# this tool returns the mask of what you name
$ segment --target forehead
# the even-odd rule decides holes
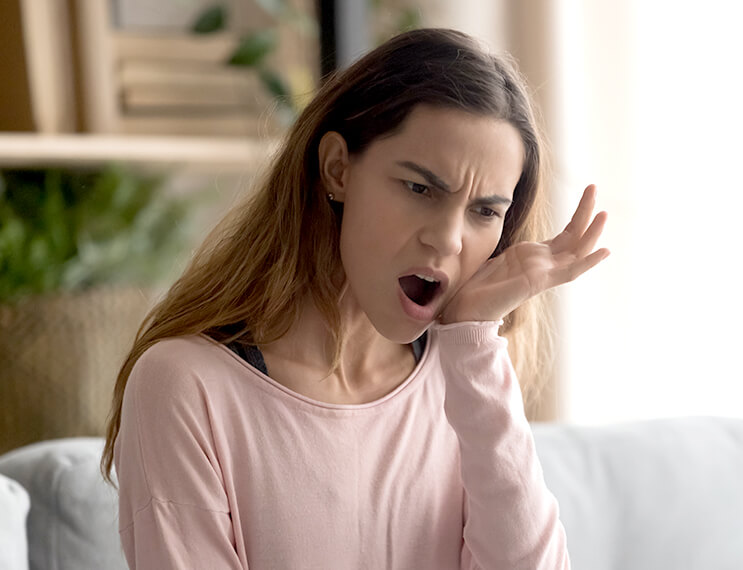
[[[520,134],[511,124],[499,119],[458,110],[425,106],[419,106],[412,111],[398,130],[391,135],[377,140],[364,153],[370,160],[380,163],[411,161],[426,167],[443,179],[455,190],[465,185],[480,184],[504,190],[513,189],[518,181],[523,167],[524,149]]]

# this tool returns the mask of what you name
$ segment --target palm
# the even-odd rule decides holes
[[[501,319],[528,299],[546,290],[574,279],[603,260],[610,253],[605,248],[592,252],[603,230],[607,213],[601,212],[591,219],[595,201],[595,189],[590,185],[586,190],[571,221],[564,231],[551,240],[538,243],[524,242],[511,246],[498,256],[489,260],[463,285],[444,309],[441,319],[442,323],[497,320]]]

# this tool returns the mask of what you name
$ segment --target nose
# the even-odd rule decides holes
[[[453,208],[450,210],[441,212],[436,216],[432,216],[420,231],[419,238],[421,243],[432,248],[441,256],[445,256],[458,255],[462,250],[464,223],[462,213]]]

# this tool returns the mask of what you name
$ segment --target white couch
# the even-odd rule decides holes
[[[533,430],[546,481],[559,500],[574,570],[743,570],[743,419],[703,418],[678,418],[599,427],[582,427],[552,424],[533,424]],[[25,569],[26,539],[31,570],[114,570],[127,568],[118,543],[115,491],[104,484],[97,469],[103,440],[96,438],[75,438],[42,442],[0,455],[0,473],[11,479],[0,478],[0,570]],[[24,490],[30,495],[30,512]],[[22,531],[27,512],[26,534]]]
[[[26,530],[25,524],[30,505],[29,495],[21,485],[15,481],[0,474],[0,569],[25,569],[28,565]]]

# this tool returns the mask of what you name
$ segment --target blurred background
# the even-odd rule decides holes
[[[99,432],[112,384],[99,381],[117,368],[121,349],[155,294],[173,279],[215,220],[249,189],[279,139],[327,72],[345,65],[399,31],[422,26],[447,26],[472,33],[495,50],[512,52],[534,92],[551,146],[553,174],[550,191],[555,229],[564,227],[585,185],[598,184],[600,207],[611,214],[602,243],[613,255],[596,270],[556,292],[558,355],[554,377],[531,418],[591,424],[670,416],[702,415],[743,417],[743,376],[739,364],[740,322],[743,317],[737,236],[743,192],[738,169],[743,127],[740,24],[743,8],[726,1],[456,0],[3,0],[0,4],[0,376],[0,395],[6,403],[48,399],[50,409],[67,398],[78,426],[61,430],[70,435]],[[107,353],[87,340],[72,351],[67,343],[53,352],[50,338],[111,338]],[[5,449],[60,432],[50,427],[20,435],[2,445]],[[6,412],[5,434],[19,430]],[[101,331],[101,323],[122,326],[123,332]],[[82,320],[71,324],[71,305]]]

